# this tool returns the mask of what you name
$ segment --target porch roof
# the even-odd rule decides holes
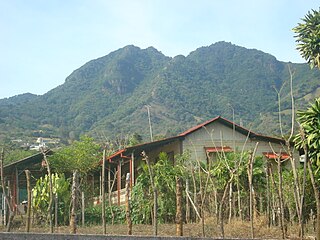
[[[12,171],[17,168],[26,168],[31,169],[34,165],[41,166],[41,163],[43,159],[43,155],[40,151],[39,153],[33,155],[17,161],[7,164],[4,167],[4,172],[7,173]],[[50,155],[53,153],[52,150],[49,149],[44,152],[48,155]]]
[[[155,147],[162,146],[173,142],[179,140],[183,138],[182,136],[175,136],[173,137],[167,138],[160,140],[152,142],[145,143],[129,147],[119,150],[106,158],[107,160],[112,161],[118,158],[122,158],[125,154],[128,154],[134,152],[138,152],[147,151]]]

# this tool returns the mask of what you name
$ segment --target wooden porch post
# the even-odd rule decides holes
[[[129,177],[129,182],[131,189],[132,187],[132,162],[133,164],[132,158],[130,158],[129,163],[129,172],[130,176]]]
[[[18,205],[20,200],[19,197],[19,177],[18,168],[15,168],[15,183],[16,187],[15,192],[16,197],[15,200],[17,205]]]

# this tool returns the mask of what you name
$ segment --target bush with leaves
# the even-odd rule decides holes
[[[125,219],[126,219],[124,206],[119,206],[113,205],[111,206],[107,206],[105,211],[106,221],[107,224],[112,224],[112,213],[113,211],[115,217],[114,220],[113,224],[121,224],[125,223]],[[102,206],[103,205],[99,204],[98,205],[87,207],[85,210],[85,223],[88,225],[95,225],[103,223],[101,217],[102,213]],[[112,212],[111,210],[112,207]]]
[[[46,175],[37,180],[35,187],[32,190],[32,206],[34,215],[34,219],[38,222],[36,223],[39,224],[47,223],[48,213],[48,207],[50,198],[49,197],[49,177],[50,176]],[[56,174],[52,174],[53,196],[57,195],[58,199],[58,223],[63,225],[68,223],[69,215],[70,193],[70,185],[66,178],[65,178],[64,174]]]
[[[178,160],[176,165],[174,167],[173,162],[171,162],[168,157],[167,154],[162,152],[159,155],[158,161],[151,166],[154,174],[154,183],[157,189],[158,195],[158,221],[161,223],[165,223],[174,222],[175,215],[176,211],[176,196],[175,192],[176,180],[176,176],[183,176],[183,169],[180,165]],[[147,165],[143,164],[135,185],[132,192],[132,219],[133,223],[151,223],[151,214],[153,207],[153,192],[151,187],[150,178]]]

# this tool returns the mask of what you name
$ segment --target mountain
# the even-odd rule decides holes
[[[277,90],[281,96],[284,121],[289,125],[290,93],[290,82],[289,65],[293,75],[294,94],[297,108],[301,108],[320,93],[319,76],[319,71],[310,69],[307,64],[300,64],[280,62],[274,56],[255,49],[248,49],[225,42],[218,42],[206,47],[200,47],[186,56],[167,57],[153,47],[143,49],[130,45],[110,53],[106,56],[90,61],[69,75],[63,84],[42,95],[23,94],[10,98],[0,100],[0,139],[11,138],[21,136],[56,136],[64,138],[77,138],[80,134],[89,133],[96,137],[111,138],[121,134],[136,133],[146,137],[149,131],[147,108],[145,106],[150,105],[151,118],[154,134],[170,136],[198,123],[219,115],[232,119],[233,115],[236,122],[268,134],[278,134],[277,115],[278,108],[277,99]]]

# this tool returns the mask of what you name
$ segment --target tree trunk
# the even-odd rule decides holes
[[[310,177],[312,185],[314,192],[316,203],[316,215],[317,213],[316,220],[316,239],[319,240],[320,240],[320,194],[318,186],[317,181],[315,178],[312,167],[310,161],[307,162]],[[307,158],[307,153],[306,156]]]
[[[248,164],[247,172],[248,176],[249,190],[249,211],[251,227],[251,238],[254,239],[254,222],[253,205],[253,187],[252,183],[253,167],[253,159],[255,159],[251,156],[250,156]]]
[[[231,223],[232,213],[232,201],[233,193],[232,188],[233,186],[232,181],[229,186],[229,212],[228,221],[229,225]]]
[[[55,228],[59,227],[58,226],[58,195],[56,192],[54,201],[55,203]]]
[[[77,197],[78,179],[78,172],[76,169],[73,173],[72,188],[71,202],[72,202],[71,214],[70,221],[70,233],[75,234],[77,233],[76,216],[77,201]]]
[[[190,223],[190,206],[189,204],[190,202],[187,195],[186,196],[186,222],[187,224]],[[186,179],[186,192],[189,192],[189,181],[190,180]]]
[[[239,177],[237,177],[237,185],[236,183],[237,189],[237,194],[238,210],[238,215],[241,221],[243,220],[242,213],[241,197],[241,195],[239,183]]]
[[[284,209],[283,192],[282,175],[281,159],[279,158],[277,162],[278,170],[278,176],[279,186],[278,186],[280,211],[280,219],[282,235],[282,238],[285,239],[286,233],[286,224],[284,216]]]
[[[252,182],[253,174],[253,168],[254,160],[257,148],[259,143],[257,142],[253,151],[250,155],[248,162],[247,171],[248,176],[249,192],[249,197],[250,199],[249,204],[250,204],[249,208],[251,225],[251,234],[252,240],[254,237],[254,212],[253,214],[254,206],[254,201],[253,186]]]
[[[227,191],[228,193],[229,186],[232,181],[233,177],[233,174],[227,183],[224,189],[224,191],[219,207],[219,212],[218,216],[220,224],[221,236],[223,239],[225,235],[224,228],[224,216],[223,211],[222,213],[224,203],[227,196]]]
[[[266,211],[268,224],[268,228],[272,227],[271,226],[271,216],[270,211],[271,213],[270,208],[271,204],[270,203],[271,198],[270,197],[270,187],[269,170],[270,166],[268,162],[265,170],[266,174],[267,194],[267,202],[266,207],[267,207]]]
[[[157,236],[158,234],[158,216],[157,212],[158,206],[158,201],[157,190],[155,186],[153,189],[154,202],[153,215],[154,220],[153,223],[154,223],[153,230],[154,236]]]
[[[82,227],[86,226],[85,225],[85,196],[83,190],[81,193],[81,208],[82,218],[81,216],[82,223]]]
[[[282,237],[283,239],[285,235],[284,232],[283,222],[281,211],[282,213],[281,206],[281,202],[280,193],[279,191],[280,187],[276,188],[276,186],[275,179],[274,179],[272,170],[270,167],[270,175],[273,185],[276,190],[277,201],[279,206],[278,206],[280,210],[278,219],[279,221],[280,228],[282,233]],[[275,204],[274,205],[273,209],[276,209]],[[275,220],[275,217],[274,218]]]
[[[149,159],[145,152],[144,151],[142,152],[143,160],[145,160],[146,161],[148,168],[150,180],[153,191],[154,202],[153,215],[153,230],[154,236],[157,236],[158,234],[158,227],[157,212],[158,206],[157,193],[157,189],[154,183],[154,178],[152,169],[150,164]]]
[[[114,213],[112,205],[112,198],[111,193],[112,195],[112,190],[116,180],[117,172],[114,174],[114,179],[112,185],[111,182],[111,169],[109,166],[108,173],[108,198],[109,206],[111,213],[111,224],[114,225],[115,214]]]
[[[197,220],[196,215],[197,217],[197,214],[195,210],[196,209],[198,208],[197,199],[197,188],[196,181],[194,173],[194,169],[192,169],[191,173],[193,184],[193,196],[194,212],[193,210],[194,214],[193,213],[194,217],[194,222],[198,221]],[[198,218],[201,219],[201,218],[202,217]]]
[[[176,235],[179,236],[183,236],[183,226],[182,209],[182,188],[181,179],[180,177],[176,177]]]

